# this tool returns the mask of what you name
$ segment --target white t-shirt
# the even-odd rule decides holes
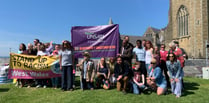
[[[133,49],[133,53],[136,54],[136,57],[138,61],[145,61],[145,58],[146,52],[143,48],[139,49],[141,48],[136,48],[136,47]]]
[[[150,64],[151,63],[152,55],[151,50],[147,50],[146,52],[145,61],[146,64]]]

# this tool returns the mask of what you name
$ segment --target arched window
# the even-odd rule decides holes
[[[177,15],[177,25],[178,23],[177,27],[178,31],[178,35],[179,37],[188,35],[188,18],[189,14],[186,7],[182,5],[179,9]]]

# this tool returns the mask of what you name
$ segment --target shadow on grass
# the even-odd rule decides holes
[[[0,88],[0,92],[8,92],[9,90],[9,88]]]
[[[198,90],[199,89],[198,86],[201,86],[197,83],[191,82],[184,82],[184,88],[185,88],[182,93],[182,96],[185,96],[195,94],[195,93],[191,91],[195,90]]]

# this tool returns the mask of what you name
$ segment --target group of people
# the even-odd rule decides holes
[[[183,48],[179,48],[179,46],[178,41],[173,41],[169,43],[169,47],[170,47],[169,51],[165,51],[165,44],[160,44],[160,50],[158,46],[153,47],[152,42],[150,41],[142,40],[144,41],[138,40],[136,42],[136,46],[134,47],[129,41],[129,37],[125,36],[120,50],[120,54],[118,54],[123,60],[125,64],[129,65],[129,69],[132,65],[132,62],[134,59],[135,65],[129,73],[133,72],[132,73],[132,76],[129,77],[132,78],[132,83],[133,93],[138,94],[142,91],[148,87],[150,89],[156,91],[158,95],[166,94],[165,93],[171,86],[171,91],[177,98],[181,96],[184,85],[183,84],[183,74],[184,76],[183,70],[185,59],[187,59],[187,56]],[[122,76],[123,80],[126,80],[126,76]],[[116,83],[120,85],[119,81]],[[124,88],[126,84],[127,83],[124,83]],[[116,78],[118,79],[117,75]],[[138,73],[135,72],[138,71]],[[125,82],[127,81],[122,81]]]
[[[68,88],[72,90],[73,86],[73,83],[75,71],[72,66],[73,64],[73,47],[72,47],[70,42],[66,40],[62,42],[62,45],[58,44],[55,45],[55,47],[53,47],[53,42],[47,43],[43,43],[38,40],[40,39],[35,39],[34,42],[34,44],[30,43],[27,46],[23,43],[22,42],[19,46],[18,54],[30,55],[37,56],[59,56],[60,58],[60,69],[62,72],[62,78],[58,77],[46,79],[34,79],[36,80],[30,79],[17,79],[16,86],[22,87],[26,85],[28,86],[28,88],[35,85],[37,89],[38,88],[42,87],[45,88],[51,84],[52,84],[52,87],[56,89],[58,86],[60,79],[62,79],[61,82],[61,88],[66,89],[64,88]],[[70,78],[69,82],[68,80],[67,82],[66,78]],[[70,84],[69,86],[65,84]]]
[[[128,90],[132,90],[134,94],[139,94],[145,90],[149,90],[156,91],[158,95],[166,94],[165,93],[171,86],[171,91],[176,97],[180,97],[182,92],[183,87],[183,73],[184,61],[187,56],[183,49],[179,48],[178,41],[172,41],[169,45],[170,48],[168,52],[165,49],[165,44],[161,44],[160,50],[158,46],[154,47],[153,46],[151,41],[142,40],[137,40],[135,46],[129,42],[129,37],[125,36],[121,44],[119,54],[117,54],[117,57],[110,57],[106,60],[108,58],[102,57],[96,65],[93,59],[92,61],[90,52],[84,51],[82,60],[77,64],[75,64],[74,50],[70,42],[66,40],[62,42],[62,45],[56,45],[54,50],[51,42],[49,43],[42,43],[37,39],[34,40],[34,44],[28,44],[28,48],[27,50],[25,44],[20,44],[18,53],[22,54],[33,55],[46,55],[54,55],[59,56],[60,60],[60,70],[62,71],[61,82],[61,90],[66,91],[73,91],[74,88],[75,68],[81,71],[80,80],[80,87],[82,90],[89,89],[93,90],[96,88],[102,88],[107,89],[112,88],[116,86],[117,90],[122,91],[125,95]],[[38,79],[36,86],[37,88],[43,86],[45,89],[47,86],[47,79]],[[52,87],[57,88],[58,82],[58,78],[51,78]],[[23,86],[25,82],[30,86],[32,80],[23,80],[19,79],[20,85]]]

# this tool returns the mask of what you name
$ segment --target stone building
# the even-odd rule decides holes
[[[146,31],[143,36],[144,37],[149,38],[148,41],[150,38],[151,42],[152,40],[153,46],[158,46],[159,48],[160,44],[161,44],[165,42],[164,37],[164,33],[165,29],[163,28],[164,29],[159,29],[152,27],[148,27]]]
[[[208,42],[209,28],[208,24],[209,14],[209,1],[207,0],[170,0],[170,6],[168,16],[169,19],[168,24],[165,28],[160,30],[161,31],[157,33],[153,33],[152,37],[155,41],[156,40],[160,41],[160,43],[165,43],[166,45],[173,40],[175,40],[179,41],[180,48],[184,48],[190,58],[205,58],[206,56],[206,39]],[[150,32],[146,32],[152,27],[149,27],[145,33],[144,36],[148,36]]]

